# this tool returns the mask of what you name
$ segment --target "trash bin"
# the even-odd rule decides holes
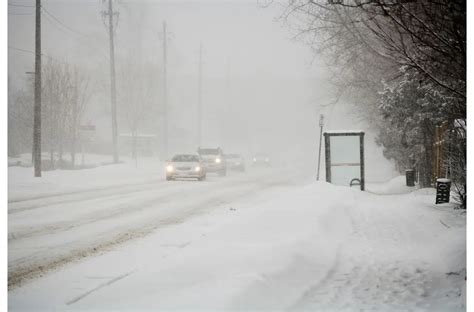
[[[413,169],[407,169],[406,171],[405,169],[406,179],[406,185],[410,187],[416,186],[415,185],[415,170]]]
[[[449,203],[450,199],[450,191],[451,183],[450,179],[443,178],[439,178],[436,182],[436,204],[447,203]]]

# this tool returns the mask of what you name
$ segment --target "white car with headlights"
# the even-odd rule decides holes
[[[179,178],[195,178],[202,182],[206,177],[206,171],[204,167],[201,159],[199,155],[193,154],[179,154],[172,157],[171,161],[167,162],[166,169],[166,180],[173,180]]]
[[[225,176],[227,172],[227,163],[223,152],[221,148],[217,147],[218,148],[198,148],[198,153],[202,160],[204,168],[205,168],[206,172],[216,172],[220,176]]]

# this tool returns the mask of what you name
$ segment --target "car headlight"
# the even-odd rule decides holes
[[[195,169],[196,173],[197,172],[201,171],[201,167],[200,166],[196,166]]]
[[[256,162],[258,160],[255,158],[253,158],[253,161]]]
[[[220,158],[216,158],[215,162],[217,163],[221,163],[221,159]]]
[[[173,172],[174,171],[174,167],[172,165],[168,165],[166,168],[167,172]]]
[[[269,158],[265,158],[265,162],[268,162],[269,160]]]

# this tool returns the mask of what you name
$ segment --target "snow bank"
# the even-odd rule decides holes
[[[404,194],[412,192],[418,188],[406,186],[406,176],[397,176],[383,183],[366,183],[366,187],[367,191],[376,194],[385,195],[392,194]]]
[[[43,171],[41,180],[33,177],[33,168],[21,167],[14,166],[8,168],[8,188],[9,202],[45,196],[90,190],[96,190],[102,188],[133,184],[158,179],[162,180],[164,176],[164,166],[162,162],[155,158],[140,158],[137,163],[128,158],[122,158],[123,163],[105,165],[95,168],[79,170],[63,170]],[[89,155],[90,162],[99,162],[103,160],[103,156]]]

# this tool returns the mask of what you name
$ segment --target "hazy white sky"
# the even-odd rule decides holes
[[[176,151],[195,148],[198,56],[199,46],[203,45],[203,135],[208,144],[244,148],[250,153],[259,150],[275,150],[282,149],[286,152],[314,155],[317,147],[319,104],[327,104],[329,90],[324,78],[325,70],[312,55],[309,48],[292,40],[292,34],[279,18],[283,8],[277,2],[265,9],[260,1],[209,1],[203,0],[143,1],[119,0],[114,2],[119,15],[116,33],[117,68],[129,59],[162,67],[162,42],[160,38],[164,21],[166,21],[170,37],[168,53],[170,131],[177,136],[170,143]],[[107,8],[102,0],[43,0],[43,53],[56,59],[78,65],[93,77],[97,92],[89,104],[87,119],[98,126],[98,131],[108,138],[110,131],[110,118],[108,37],[100,12]],[[9,48],[9,76],[13,84],[24,83],[25,71],[33,71],[33,54],[12,49],[16,48],[34,51],[34,0],[9,0],[8,40]],[[341,118],[330,115],[327,119],[336,125]],[[125,124],[119,122],[119,132],[129,132]],[[157,119],[155,130],[145,129],[141,131],[156,131],[163,122]],[[347,123],[351,118],[345,118],[342,126],[353,127]],[[226,84],[228,72],[231,88]]]
[[[170,70],[182,73],[194,73],[197,68],[199,44],[203,44],[205,62],[207,75],[225,75],[228,61],[232,73],[247,76],[256,74],[299,77],[315,71],[315,67],[309,68],[312,57],[307,47],[291,41],[291,35],[285,26],[276,20],[282,10],[276,3],[267,9],[256,1],[183,1],[160,1],[118,1],[115,5],[120,14],[116,36],[118,57],[133,54],[151,61],[161,61],[161,42],[159,38],[165,19],[172,35],[169,47]],[[107,33],[99,12],[106,8],[101,0],[51,1],[43,0],[43,7],[65,25],[62,25],[47,13],[43,17],[43,50],[45,54],[70,62],[94,64],[107,61],[108,47]],[[9,5],[9,46],[34,51],[34,7],[19,7]],[[31,54],[9,49],[10,75],[17,76],[20,72],[32,67],[33,58]],[[35,4],[33,0],[10,0],[10,4],[27,6]]]

